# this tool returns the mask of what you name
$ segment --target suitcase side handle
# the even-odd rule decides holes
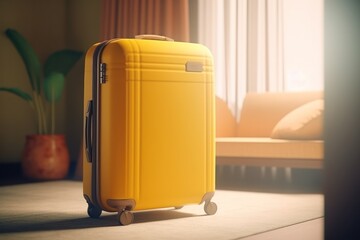
[[[154,40],[168,41],[172,41],[173,43],[174,39],[164,36],[152,34],[142,34],[140,35],[136,35],[135,38],[136,39]]]
[[[85,148],[88,162],[92,162],[92,126],[93,108],[93,101],[89,99],[88,103],[86,115],[85,126]]]

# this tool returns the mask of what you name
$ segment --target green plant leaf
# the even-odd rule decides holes
[[[19,97],[26,101],[30,102],[32,101],[32,97],[27,93],[17,88],[12,88],[0,87],[0,91],[3,91],[8,92],[14,94]]]
[[[49,73],[47,77],[45,77],[44,82],[44,92],[46,100],[50,102],[54,102],[60,99],[64,86],[65,77],[64,76],[62,73],[54,72],[50,73]]]
[[[41,65],[39,59],[37,55],[32,47],[28,41],[19,33],[15,30],[9,28],[5,32],[6,36],[8,37],[15,47],[20,55],[25,65],[29,78],[32,89],[38,93],[40,93]]]
[[[50,55],[47,59],[44,66],[44,71],[45,77],[54,72],[62,73],[65,77],[67,74],[77,61],[82,57],[83,53],[79,51],[69,50],[70,49],[66,49],[64,50],[57,51]]]

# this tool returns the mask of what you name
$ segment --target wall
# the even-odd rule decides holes
[[[13,0],[0,0],[0,86],[13,87],[18,87],[26,91],[30,91],[30,86],[27,80],[26,71],[21,59],[13,46],[3,33],[6,28],[11,27],[22,33],[33,46],[43,62],[50,53],[63,48],[71,48],[84,51],[94,42],[98,41],[99,36],[100,0]],[[16,162],[20,161],[25,135],[36,133],[36,122],[34,113],[28,104],[12,95],[1,92],[0,97],[0,162]],[[82,133],[82,104],[83,58],[67,76],[65,91],[57,110],[57,128],[59,133],[65,133],[66,135],[72,159],[77,159]]]
[[[68,48],[76,49],[80,49],[85,52],[89,47],[100,39],[100,0],[66,0],[67,4],[66,13],[67,13],[66,24],[66,44]],[[72,158],[75,161],[78,157],[83,131],[83,76],[84,58],[82,58],[69,75],[66,87],[66,131],[69,148]]]
[[[25,68],[16,50],[3,33],[6,28],[10,27],[17,30],[26,37],[35,50],[39,55],[41,61],[44,61],[48,54],[58,49],[65,47],[65,23],[63,20],[65,16],[65,5],[64,1],[52,1],[34,0],[30,1],[18,0],[0,0],[0,29],[1,33],[0,38],[0,86],[17,87],[31,93]],[[24,136],[36,132],[36,122],[34,113],[28,104],[14,96],[7,93],[0,93],[0,161],[18,161],[21,153],[24,142]],[[62,115],[58,114],[57,122],[60,123],[59,128],[60,132],[64,130]],[[58,110],[61,114],[64,110],[64,99],[63,99]]]

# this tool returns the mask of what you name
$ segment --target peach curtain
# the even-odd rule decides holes
[[[177,41],[189,41],[189,7],[188,0],[102,0],[101,36],[102,35],[102,40],[114,38],[132,38],[136,35],[141,34],[154,34],[166,36],[172,38]]]

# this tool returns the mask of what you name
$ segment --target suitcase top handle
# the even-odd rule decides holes
[[[140,35],[136,35],[135,38],[136,39],[154,40],[169,41],[174,41],[174,39],[164,36],[159,35],[147,34],[142,34]]]

